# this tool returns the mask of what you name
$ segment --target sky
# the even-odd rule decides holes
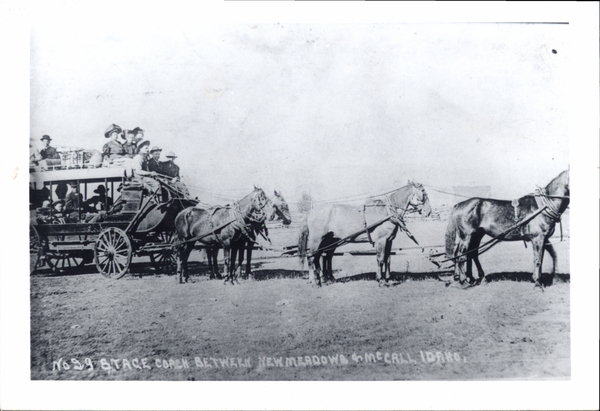
[[[290,203],[298,200],[302,192],[310,193],[317,202],[392,190],[414,180],[427,185],[432,203],[453,203],[455,199],[432,190],[452,191],[452,186],[490,185],[492,197],[511,199],[531,192],[569,167],[566,70],[570,53],[565,40],[567,24],[327,24],[249,23],[188,26],[129,26],[125,27],[37,24],[31,30],[31,140],[37,145],[42,134],[50,134],[55,145],[102,149],[105,129],[113,122],[128,130],[140,126],[154,145],[177,154],[184,180],[194,194],[209,203],[242,197],[258,185],[268,190],[279,189]]]

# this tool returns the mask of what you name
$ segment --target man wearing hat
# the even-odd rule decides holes
[[[110,138],[111,140],[103,146],[102,154],[103,158],[113,159],[116,158],[121,157],[126,154],[125,150],[123,146],[119,140],[120,134],[122,130],[119,126],[115,124],[111,124],[105,132],[105,138]]]
[[[131,161],[131,176],[132,180],[137,181],[142,184],[144,188],[151,192],[155,192],[160,188],[160,184],[151,177],[159,174],[154,171],[150,171],[148,167],[148,160],[150,141],[148,140],[143,140],[138,145],[138,153]]]
[[[150,158],[148,161],[148,170],[156,172],[160,174],[164,174],[162,170],[161,164],[159,160],[160,159],[160,155],[162,150],[156,146],[154,146],[150,151]]]
[[[180,173],[179,175],[180,168],[174,163],[174,159],[178,157],[171,150],[166,156],[168,161],[161,163],[162,173],[172,178],[171,182],[173,186],[179,190],[182,195],[188,196],[190,195],[189,191],[185,185],[180,180]]]
[[[179,179],[180,177],[179,173],[180,169],[174,162],[174,159],[178,157],[171,151],[166,155],[167,161],[161,164],[163,174],[171,177]]]
[[[44,135],[41,139],[41,140],[44,144],[44,148],[39,151],[42,160],[49,159],[60,159],[60,156],[56,149],[50,146],[51,137],[47,135]]]
[[[94,191],[94,193],[98,194],[86,200],[83,204],[84,211],[94,213],[99,211],[106,210],[112,206],[113,202],[112,198],[106,196],[106,189],[104,185],[99,185]]]

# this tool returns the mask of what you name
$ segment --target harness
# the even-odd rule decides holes
[[[370,205],[364,204],[362,208],[363,224],[369,241],[371,245],[374,245],[371,235],[371,231],[384,222],[389,220],[397,226],[400,230],[404,232],[414,241],[418,244],[416,240],[407,228],[403,217],[406,213],[410,204],[411,199],[415,196],[415,187],[413,184],[413,192],[411,196],[408,196],[406,202],[402,208],[402,214],[398,213],[397,209],[398,207],[393,205],[389,194],[384,195],[384,205],[377,204],[372,204]],[[379,224],[369,227],[366,220],[366,207],[379,207],[384,206],[386,207],[387,218]]]
[[[546,216],[552,219],[556,223],[561,221],[561,214],[558,208],[551,200],[543,188],[539,187],[535,191],[534,195],[538,208],[546,207],[543,213]]]
[[[255,223],[263,225],[267,218],[264,208],[273,202],[267,197],[267,201],[257,209],[253,207],[243,215],[237,202],[232,205],[228,205],[221,207],[214,207],[209,218],[210,232],[186,241],[197,241],[209,234],[213,234],[218,242],[223,244],[223,240],[220,238],[218,233],[224,228],[229,225],[234,224],[236,229],[239,229],[243,236],[249,241],[254,243],[255,242],[252,238],[252,230],[251,223]],[[223,209],[227,209],[231,218],[226,223],[215,226],[213,222],[213,218],[216,212]],[[264,237],[261,230],[257,231]],[[246,219],[251,222],[247,224]]]

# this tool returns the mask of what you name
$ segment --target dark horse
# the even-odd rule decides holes
[[[239,267],[242,267],[244,260],[244,251],[246,251],[246,267],[242,278],[248,278],[251,274],[251,262],[253,247],[256,242],[256,238],[259,234],[268,240],[268,231],[264,221],[255,220],[250,222],[248,234],[245,243],[240,245],[240,249],[238,253],[239,259]],[[291,224],[292,220],[288,205],[282,195],[276,190],[274,190],[274,198],[272,201],[273,212],[270,219],[281,221],[283,225],[287,226]],[[206,250],[207,257],[209,268],[210,278],[221,278],[218,266],[218,257],[219,247],[213,247]]]
[[[216,257],[219,248],[223,248],[226,276],[225,281],[233,283],[237,279],[235,262],[237,254],[242,252],[248,241],[254,238],[253,230],[255,225],[262,224],[268,219],[276,218],[277,212],[272,201],[267,197],[262,189],[255,187],[252,192],[233,205],[212,207],[207,209],[195,207],[189,207],[180,212],[175,219],[175,224],[179,243],[177,257],[177,270],[179,283],[189,280],[187,262],[195,242],[199,241],[207,246],[207,255]]]
[[[451,213],[446,233],[446,256],[455,260],[455,278],[463,284],[468,280],[470,284],[479,284],[485,276],[478,258],[480,242],[486,234],[504,241],[527,241],[532,243],[534,258],[533,281],[542,288],[541,275],[544,250],[548,251],[553,260],[553,273],[556,266],[556,252],[547,240],[553,235],[556,224],[569,204],[569,173],[568,169],[552,180],[544,189],[540,189],[534,194],[530,194],[513,201],[477,198],[472,198],[455,205]],[[526,219],[544,206],[548,207],[543,212],[527,222]],[[472,268],[473,260],[478,270],[478,279],[473,279]],[[525,220],[526,223],[505,233],[503,232]],[[463,267],[466,261],[466,273]]]
[[[422,216],[429,216],[431,212],[428,195],[421,184],[409,182],[409,184],[386,195],[384,200],[372,200],[359,207],[341,204],[324,205],[310,210],[300,234],[298,249],[302,264],[307,257],[309,266],[309,279],[314,284],[321,286],[321,268],[318,260],[323,254],[323,280],[333,280],[332,259],[337,247],[349,242],[364,242],[365,238],[376,247],[378,267],[377,274],[377,279],[381,285],[388,282],[390,273],[390,259],[392,242],[396,235],[399,228],[404,228],[403,217],[410,207],[416,208]]]

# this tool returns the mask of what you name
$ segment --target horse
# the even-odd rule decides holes
[[[553,275],[556,267],[556,253],[552,245],[547,241],[553,234],[557,223],[569,204],[569,170],[565,170],[554,179],[544,188],[533,193],[512,201],[478,198],[471,198],[455,205],[452,210],[446,232],[446,256],[455,260],[455,273],[454,278],[466,287],[480,284],[485,275],[478,258],[480,242],[485,235],[504,241],[523,241],[532,243],[534,267],[532,277],[537,287],[544,288],[541,279],[544,251],[548,251],[553,260]],[[477,268],[478,278],[473,278],[472,267],[473,260]],[[542,213],[530,219],[532,215],[543,207],[547,207]],[[466,271],[463,269],[466,261]]]
[[[365,236],[375,246],[377,253],[377,280],[381,286],[389,282],[391,246],[399,228],[406,232],[416,242],[404,225],[403,217],[410,207],[417,210],[424,217],[430,216],[431,208],[428,195],[422,185],[409,181],[408,185],[385,195],[385,201],[378,199],[370,199],[361,207],[344,204],[331,204],[319,206],[310,210],[307,215],[299,236],[298,245],[298,252],[302,266],[308,258],[309,272],[309,281],[318,286],[322,285],[321,274],[323,270],[323,281],[334,281],[332,266],[332,260],[336,247],[351,242],[364,242]],[[318,261],[323,254],[323,268]]]
[[[241,268],[244,260],[244,250],[245,248],[247,258],[246,263],[246,267],[243,278],[248,278],[251,274],[251,260],[253,248],[257,235],[259,234],[269,241],[268,234],[268,230],[264,222],[253,221],[251,224],[250,236],[247,240],[245,245],[239,253],[239,265]],[[279,220],[285,226],[289,226],[292,221],[290,210],[288,205],[282,195],[276,190],[274,190],[274,197],[272,201],[273,213],[271,217],[272,220]]]
[[[175,218],[175,225],[177,233],[177,266],[178,282],[183,283],[188,281],[187,261],[196,241],[200,241],[208,246],[207,255],[210,255],[220,248],[224,249],[224,254],[226,276],[225,281],[233,284],[237,279],[235,265],[236,255],[251,237],[251,224],[259,222],[263,223],[268,218],[274,218],[275,212],[272,201],[267,197],[262,189],[255,187],[253,191],[233,205],[212,207],[207,209],[195,207],[189,207],[181,211]]]
[[[243,276],[246,280],[251,274],[251,260],[253,247],[256,242],[256,238],[259,234],[269,241],[268,236],[268,230],[264,221],[250,221],[249,234],[245,244],[241,245],[238,255],[239,257],[239,267],[243,267],[244,257],[244,250],[246,253],[246,267]],[[274,197],[272,201],[273,213],[270,219],[281,221],[283,225],[287,226],[291,224],[292,220],[289,207],[282,195],[276,190],[274,190]],[[206,250],[209,268],[210,278],[221,278],[218,266],[218,255],[219,247],[214,247]]]

